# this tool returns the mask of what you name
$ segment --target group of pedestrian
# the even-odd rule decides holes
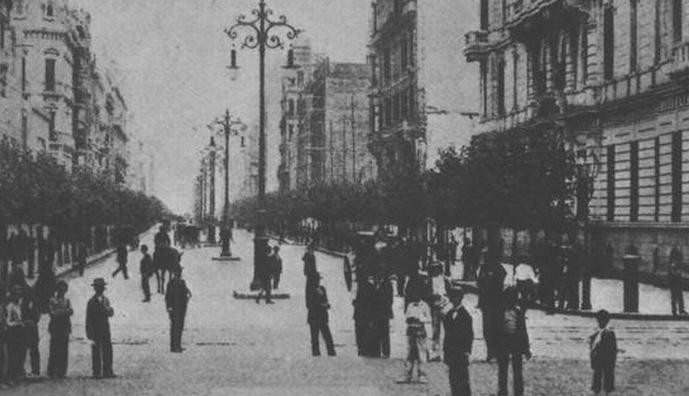
[[[6,289],[0,289],[0,382],[11,385],[23,380],[40,377],[40,364],[39,335],[38,325],[42,315],[46,312],[50,316],[48,328],[50,336],[50,345],[48,363],[48,377],[53,378],[65,378],[67,369],[67,356],[69,336],[71,332],[71,317],[73,313],[70,302],[66,295],[68,288],[66,281],[59,281],[52,290],[47,306],[43,309],[39,305],[35,288],[26,285],[16,284],[12,285],[8,294]],[[28,359],[31,371],[25,372],[25,366]]]
[[[259,304],[261,299],[265,296],[266,304],[274,304],[272,297],[272,290],[279,288],[280,280],[283,268],[282,259],[280,255],[280,249],[278,245],[271,247],[269,244],[266,248],[266,262],[257,264],[257,277],[259,290],[256,296],[256,303]]]

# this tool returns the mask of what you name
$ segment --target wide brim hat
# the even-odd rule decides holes
[[[104,278],[97,278],[92,282],[91,286],[106,286],[107,284]]]

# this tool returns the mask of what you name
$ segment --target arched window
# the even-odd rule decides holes
[[[53,17],[54,15],[54,5],[52,1],[49,1],[46,6],[45,12],[47,17]]]
[[[17,15],[23,15],[24,13],[25,8],[24,7],[24,0],[15,0],[15,11]]]

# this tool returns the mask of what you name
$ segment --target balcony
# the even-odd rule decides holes
[[[676,79],[685,77],[689,76],[689,41],[678,44],[672,50],[672,56],[668,72],[671,78]]]
[[[489,48],[489,33],[486,31],[471,31],[465,35],[465,43],[464,54],[466,57],[468,62],[473,62],[482,59],[486,55]]]

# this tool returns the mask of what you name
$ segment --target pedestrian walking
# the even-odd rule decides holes
[[[84,271],[87,264],[88,252],[88,248],[85,242],[82,239],[77,246],[77,262],[78,272],[80,277],[84,275]]]
[[[165,298],[167,311],[170,319],[170,350],[174,353],[181,353],[183,350],[181,342],[185,319],[188,303],[192,295],[185,282],[181,277],[183,268],[179,267],[173,273],[172,277],[168,282],[166,294]]]
[[[51,378],[65,378],[68,365],[68,351],[69,337],[71,333],[71,317],[73,313],[70,300],[64,296],[68,290],[68,284],[64,281],[58,281],[56,293],[50,300],[49,305],[50,320],[48,329],[51,337],[50,342],[48,365],[48,376]]]
[[[10,384],[24,379],[24,365],[26,353],[26,340],[22,307],[25,292],[25,288],[15,284],[11,289],[10,300],[6,307],[7,345],[8,354],[7,361],[7,379]]]
[[[618,351],[616,337],[614,330],[609,327],[609,313],[605,310],[601,310],[597,312],[596,317],[598,324],[598,329],[590,336],[589,341],[591,364],[593,371],[593,379],[591,388],[595,395],[599,394],[601,390],[604,390],[606,395],[612,392],[615,388],[614,384],[615,380],[615,369],[616,359]]]
[[[463,237],[463,244],[461,250],[461,259],[463,267],[463,280],[470,280],[475,270],[473,259],[473,247],[471,243],[471,239],[467,237]]]
[[[427,333],[425,328],[426,324],[431,322],[430,309],[417,293],[409,296],[410,301],[405,310],[405,315],[407,327],[406,332],[408,344],[408,351],[406,363],[405,376],[402,382],[414,382],[427,383],[427,379],[425,374],[421,369],[421,365],[427,353],[426,348],[426,343]]]
[[[140,263],[141,286],[144,297],[143,302],[150,302],[151,293],[149,281],[154,271],[153,265],[153,261],[148,251],[148,246],[144,244],[140,249],[142,254],[142,258]]]
[[[498,379],[499,387],[498,396],[508,396],[507,387],[508,369],[511,361],[513,372],[513,387],[515,396],[523,396],[524,392],[523,373],[523,357],[530,360],[531,356],[528,334],[525,317],[525,308],[519,303],[517,290],[513,288],[509,288],[504,292],[505,304],[505,309],[502,316],[502,323],[500,323],[498,358]]]
[[[353,263],[355,258],[353,252],[350,246],[347,250],[345,255],[343,259],[343,273],[346,287],[348,292],[352,292],[353,272],[354,274]]]
[[[125,279],[129,279],[128,274],[127,266],[128,254],[128,250],[126,245],[122,240],[118,245],[116,249],[116,260],[118,264],[118,267],[112,274],[113,279],[121,271]]]
[[[472,350],[474,335],[472,318],[462,303],[464,294],[462,288],[457,285],[452,285],[448,290],[451,306],[450,310],[446,314],[443,320],[443,324],[445,335],[443,348],[444,354],[444,362],[448,366],[449,374],[449,380],[452,396],[471,396],[471,391],[469,369],[469,360]]]
[[[446,286],[446,279],[443,273],[443,266],[441,261],[433,261],[430,266],[429,271],[431,292],[430,304],[432,324],[432,346],[429,355],[429,361],[433,362],[441,360],[440,351],[440,345],[442,322],[442,308],[448,304]]]
[[[312,241],[307,247],[305,253],[302,258],[304,265],[303,273],[307,279],[314,275],[317,271],[316,261],[314,251],[314,244]]]
[[[168,257],[164,252],[165,249],[170,247],[171,243],[167,228],[165,225],[161,225],[158,231],[154,237],[154,245],[153,262],[157,285],[157,291],[160,295],[165,293],[165,268],[164,257]],[[182,231],[178,229],[179,237],[183,239]],[[185,242],[179,242],[183,245]]]
[[[675,246],[671,252],[670,257],[670,265],[668,273],[669,283],[671,294],[671,310],[673,316],[682,315],[687,315],[684,305],[683,288],[682,269],[681,269],[683,258],[679,249]]]
[[[390,356],[390,321],[393,316],[392,306],[393,300],[393,286],[390,277],[383,273],[378,275],[375,282],[374,311],[375,319],[374,324],[376,345],[374,350],[379,351],[379,356],[387,360]]]
[[[259,288],[258,292],[256,296],[256,303],[260,305],[260,300],[265,294],[266,300],[266,304],[275,304],[272,300],[271,266],[272,256],[270,246],[266,246],[266,262],[259,263],[256,268],[257,276],[259,284]]]
[[[29,357],[31,370],[30,377],[36,378],[40,376],[40,361],[39,338],[39,333],[38,324],[41,314],[36,303],[36,296],[33,289],[27,287],[21,302],[22,318],[24,322],[24,331],[25,343]],[[22,359],[22,367],[23,365],[24,359]]]
[[[489,362],[497,357],[497,344],[499,339],[498,334],[502,314],[503,300],[502,302],[504,280],[506,276],[506,272],[502,266],[495,258],[489,258],[482,266],[478,278],[478,285],[480,296],[480,307],[482,312],[483,328],[483,333],[487,349],[486,361]]]
[[[106,281],[102,278],[97,278],[93,281],[92,286],[95,292],[94,296],[88,301],[86,315],[86,335],[92,344],[92,373],[94,378],[112,378],[116,377],[112,369],[113,357],[109,318],[115,314],[108,298],[103,295],[106,288]]]
[[[280,249],[279,246],[273,246],[273,253],[271,257],[270,263],[271,269],[270,268],[273,285],[273,289],[278,289],[280,282],[281,276],[283,269],[283,264],[282,259],[279,253]]]
[[[514,277],[520,300],[527,304],[530,304],[534,302],[534,290],[536,283],[536,275],[532,266],[528,263],[525,255],[520,255],[518,264],[514,268]]]
[[[327,350],[329,356],[336,356],[333,339],[329,326],[329,318],[328,311],[330,307],[325,287],[320,284],[321,276],[317,271],[310,276],[307,286],[306,303],[306,307],[308,311],[307,319],[310,329],[312,356],[320,356],[319,334],[322,334]]]

